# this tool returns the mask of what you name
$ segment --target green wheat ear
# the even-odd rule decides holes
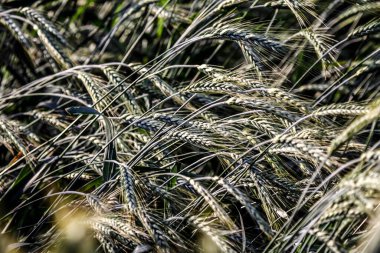
[[[332,142],[330,147],[329,148],[329,153],[331,154],[335,151],[344,143],[350,139],[361,130],[368,125],[375,121],[379,119],[380,111],[380,99],[376,99],[376,100],[371,103],[371,104],[367,106],[367,112],[363,115],[362,115],[357,118],[349,125],[343,130],[341,134],[336,137]]]

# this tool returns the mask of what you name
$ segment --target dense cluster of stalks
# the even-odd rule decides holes
[[[335,252],[379,252],[380,228],[376,209],[380,202],[380,75],[380,2],[373,0],[133,0],[126,1],[106,0],[55,1],[2,0],[0,9],[0,252],[161,252]]]

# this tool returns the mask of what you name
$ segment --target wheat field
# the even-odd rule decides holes
[[[0,253],[114,253],[131,252],[268,253],[373,253],[380,252],[380,227],[378,206],[380,198],[380,1],[370,0],[72,0],[2,0],[0,7]]]

